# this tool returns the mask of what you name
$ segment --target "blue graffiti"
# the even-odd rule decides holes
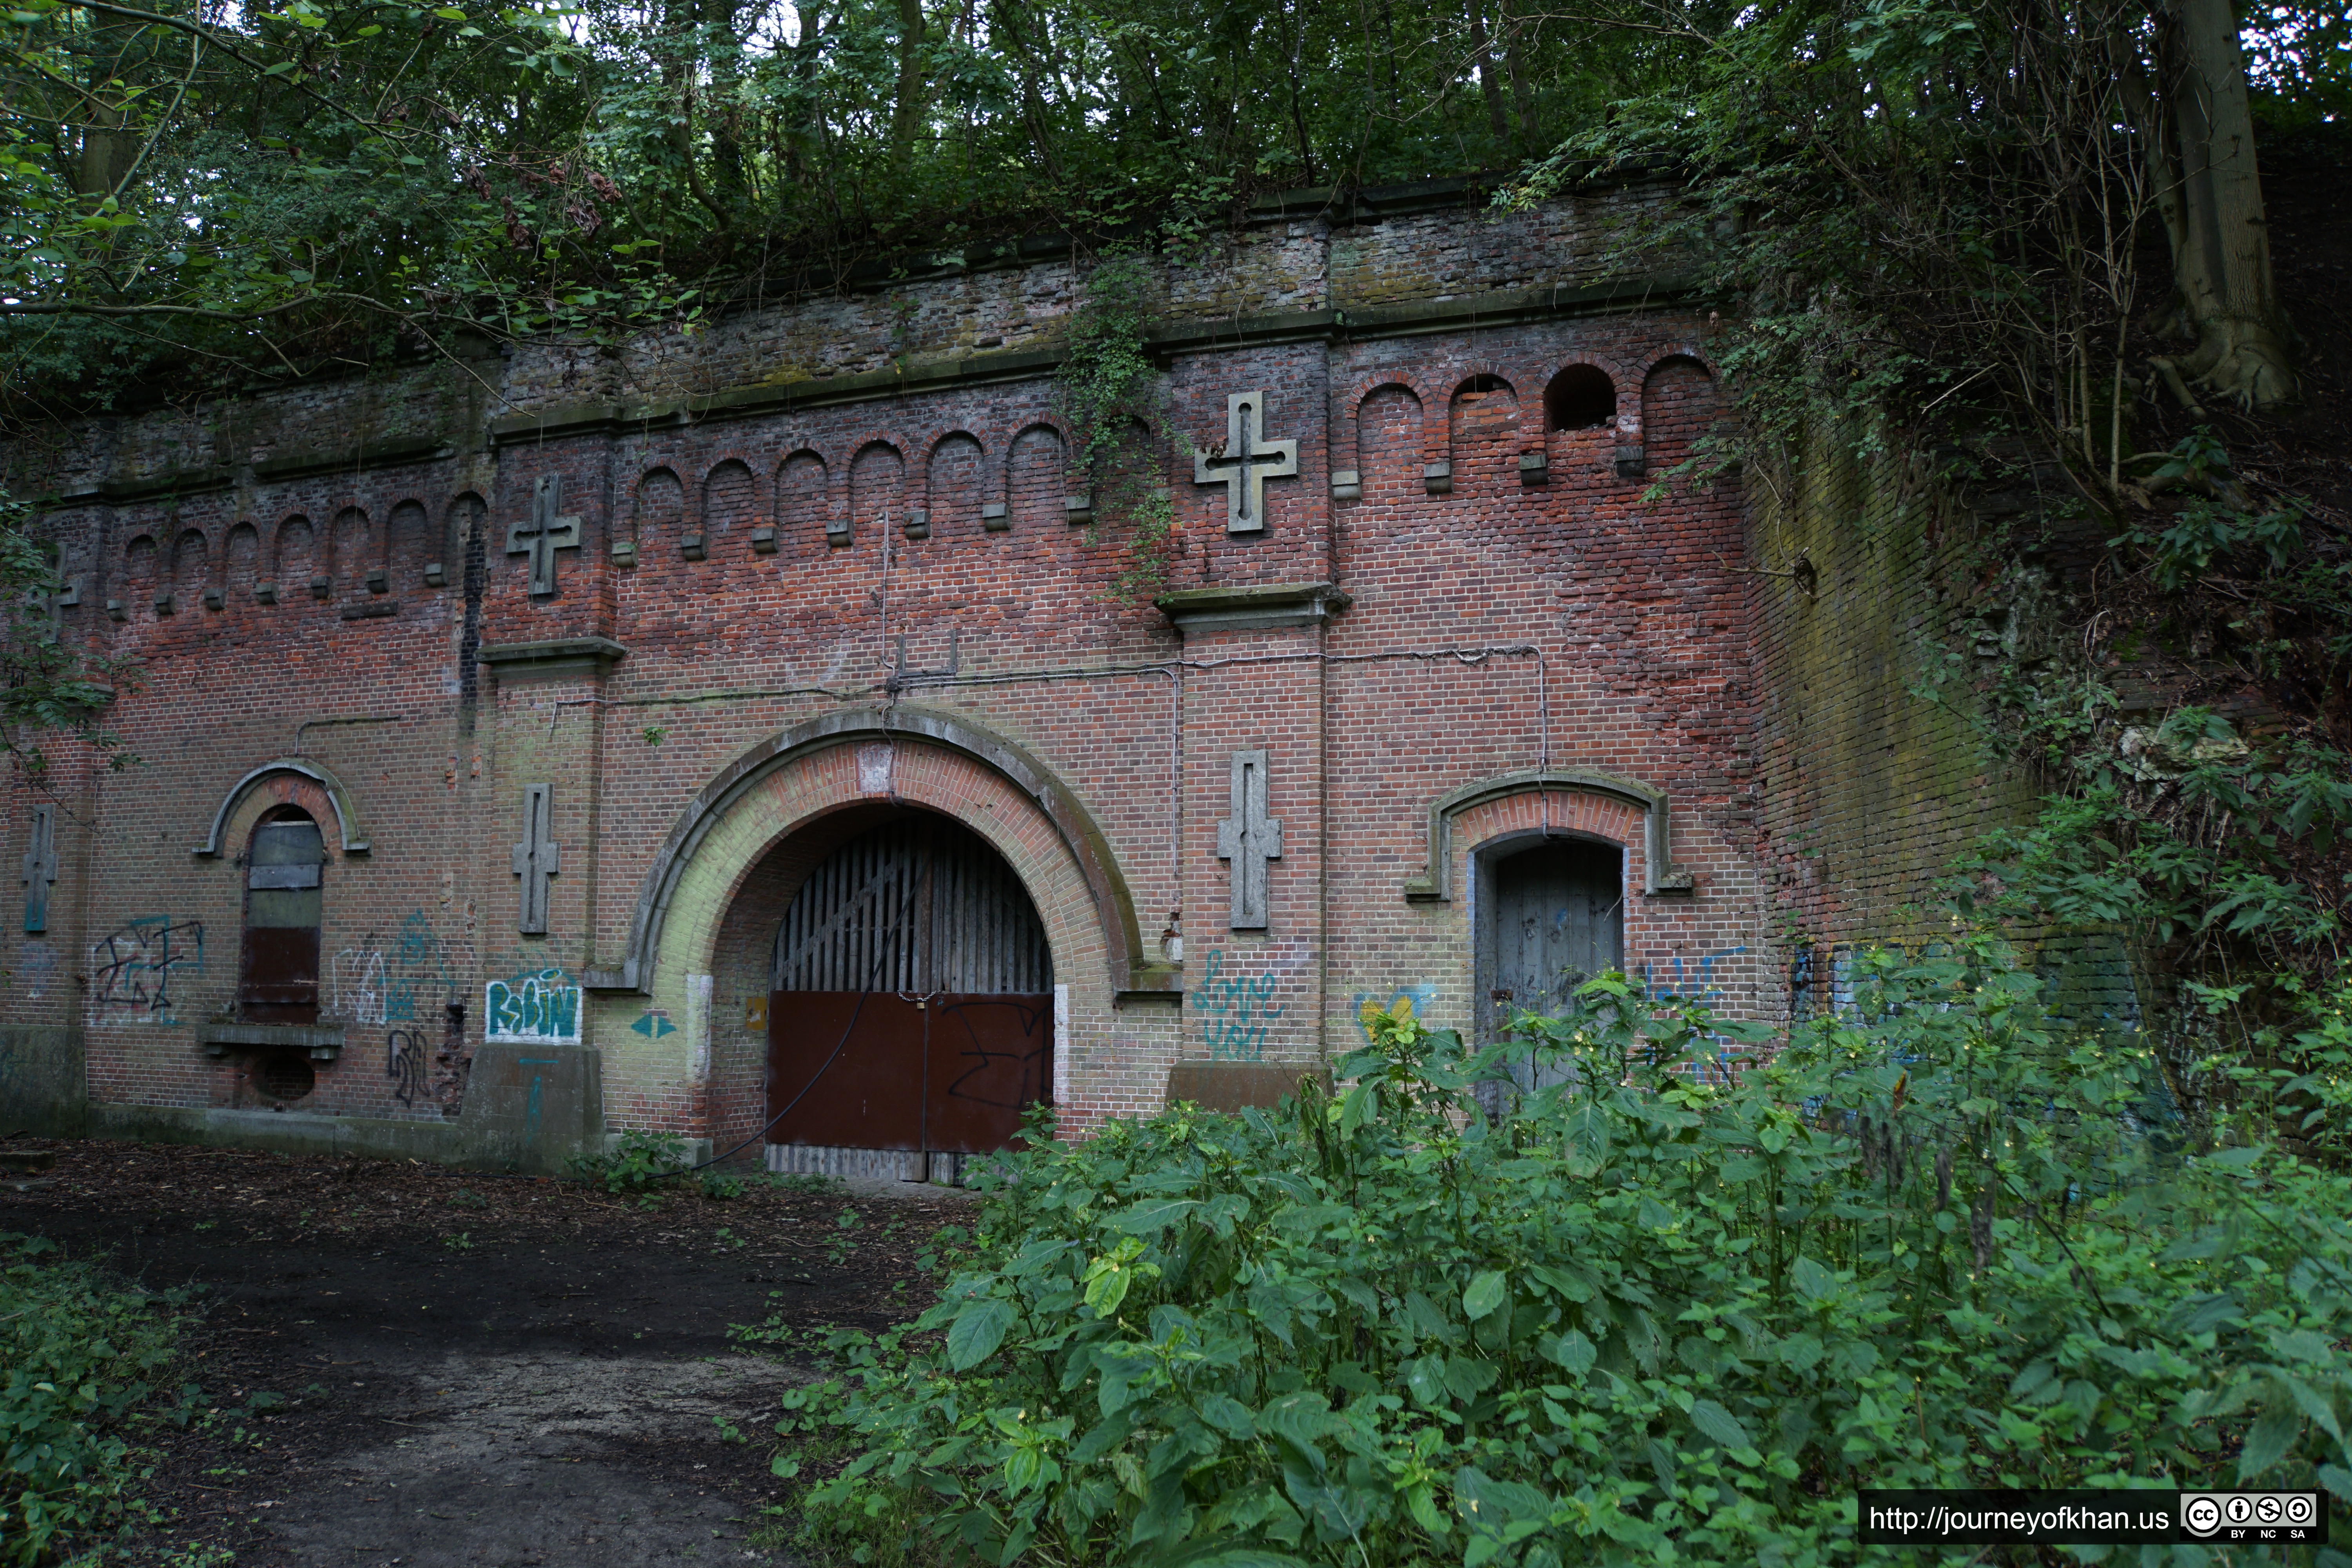
[[[1277,986],[1277,977],[1270,973],[1254,979],[1238,975],[1224,976],[1223,950],[1210,950],[1202,985],[1192,992],[1192,1005],[1211,1016],[1203,1027],[1212,1059],[1253,1061],[1263,1059],[1267,1021],[1280,1015],[1282,1007],[1268,1002]]]

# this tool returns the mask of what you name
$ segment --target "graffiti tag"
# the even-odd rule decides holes
[[[169,915],[135,918],[92,946],[93,1004],[100,1018],[109,1016],[159,1024],[174,1024],[172,985],[176,974],[203,973],[204,929],[201,921],[173,921]]]
[[[386,1033],[387,1053],[386,1077],[393,1082],[394,1098],[412,1110],[425,1094],[428,1068],[427,1047],[423,1030],[394,1028]]]
[[[583,991],[558,967],[488,983],[486,988],[485,1037],[486,1042],[527,1044],[577,1043],[581,1037]]]
[[[333,960],[331,1013],[363,1025],[382,1025],[387,1022],[384,962],[379,951],[352,949],[338,952]]]
[[[1202,984],[1192,993],[1192,1005],[1209,1015],[1203,1033],[1213,1060],[1262,1060],[1268,1021],[1281,1015],[1282,1007],[1268,1001],[1276,989],[1277,978],[1272,972],[1255,978],[1223,974],[1223,950],[1212,949],[1207,955]]]

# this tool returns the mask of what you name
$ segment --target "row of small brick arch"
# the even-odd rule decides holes
[[[285,549],[297,529],[317,541],[313,572],[299,588],[322,599],[332,595],[340,539],[349,524],[371,537],[356,570],[346,570],[351,589],[388,594],[397,542],[413,537],[424,584],[438,588],[446,580],[454,525],[487,510],[480,497],[468,490],[449,503],[437,550],[425,537],[431,527],[425,502],[412,496],[394,503],[383,531],[374,534],[363,508],[340,510],[321,539],[305,513],[291,514],[278,525],[268,577],[260,575],[258,528],[247,519],[233,525],[223,557],[233,560],[239,531],[255,537],[257,595],[269,603],[295,585],[284,584]],[[1622,452],[1641,441],[1640,415],[1620,413],[1619,385],[1645,385],[1662,370],[1683,364],[1706,374],[1705,363],[1689,345],[1675,345],[1653,353],[1633,368],[1600,356],[1563,367],[1548,378],[1545,395],[1547,430],[1616,426]],[[1443,397],[1450,410],[1446,425],[1422,424],[1423,457],[1432,472],[1450,464],[1452,412],[1469,399],[1517,395],[1514,375],[1530,380],[1527,367],[1496,362],[1471,368],[1444,395],[1426,376],[1396,369],[1367,373],[1349,391],[1345,426],[1335,443],[1342,451],[1355,447],[1360,410],[1376,395],[1401,390],[1421,409]],[[221,585],[210,570],[211,548],[204,529],[190,527],[174,537],[167,587],[159,583],[155,609],[171,614],[182,590],[200,590],[210,607],[221,607]],[[1034,437],[1051,440],[1054,450],[1042,465],[1049,473],[1064,469],[1070,441],[1065,426],[1049,416],[1032,419],[1005,445],[1009,461],[979,510],[992,529],[1009,521],[1010,458]],[[760,490],[759,469],[743,450],[719,452],[698,489],[687,537],[696,541],[708,531],[708,498],[714,480],[737,472],[752,487],[751,509],[757,515],[774,515]],[[942,454],[961,444],[984,461],[987,445],[969,428],[945,431],[927,444],[922,504],[909,512],[909,532],[920,535],[932,505],[930,472]],[[677,485],[682,512],[689,494],[671,465],[662,462],[641,473],[624,509],[633,534],[644,517],[646,486],[662,479]],[[877,455],[901,465],[899,479],[885,487],[896,493],[903,487],[905,440],[884,430],[858,442],[851,467]],[[144,574],[137,565],[142,545],[160,558],[161,543],[152,532],[141,532],[125,545],[126,586],[135,596]],[[777,467],[777,480],[803,458],[817,470],[820,503],[829,492],[830,466],[814,447],[801,445]],[[1091,499],[1081,493],[1063,496],[1059,512],[1073,523],[1091,521]],[[848,518],[829,518],[828,534],[846,537]],[[1341,499],[1351,499],[1349,480],[1335,473]],[[109,609],[120,615],[122,602],[110,599]]]
[[[306,594],[321,599],[331,597],[339,575],[350,597],[390,595],[395,566],[412,566],[426,588],[445,585],[458,532],[487,515],[479,494],[467,490],[452,500],[437,531],[423,500],[405,497],[390,508],[386,527],[375,529],[363,508],[342,507],[324,531],[315,528],[306,512],[292,513],[276,526],[264,572],[261,529],[249,519],[238,520],[227,531],[216,572],[210,539],[203,528],[189,526],[173,535],[168,566],[162,557],[162,542],[153,531],[141,531],[125,543],[122,595],[107,599],[107,610],[118,621],[151,588],[157,615],[171,615],[195,595],[210,609],[223,608],[227,586],[249,586],[263,604]],[[286,579],[289,544],[310,555],[310,570],[291,583]],[[252,541],[250,581],[237,567],[242,539]],[[353,532],[363,540],[353,559],[342,560],[341,543]],[[79,602],[78,586],[67,584],[68,603]]]
[[[755,547],[772,546],[772,527],[795,466],[814,478],[798,499],[825,515],[829,537],[845,542],[852,521],[873,508],[857,491],[859,468],[874,459],[897,465],[898,476],[880,484],[897,501],[905,489],[906,452],[923,451],[923,481],[908,511],[909,534],[921,538],[938,504],[932,476],[943,453],[966,445],[984,462],[989,445],[970,428],[960,425],[919,444],[898,430],[870,429],[848,444],[850,481],[845,511],[832,507],[831,464],[814,444],[796,444],[763,481],[764,459],[747,447],[709,452],[701,483],[689,490],[674,461],[657,461],[640,473],[621,510],[628,536],[656,521],[679,526],[690,554],[698,556],[712,531],[710,496],[715,486],[738,481],[749,487],[746,508],[756,521]],[[1557,368],[1545,383],[1545,431],[1614,427],[1621,471],[1639,462],[1643,426],[1638,402],[1625,413],[1619,386],[1646,387],[1662,371],[1683,366],[1711,376],[1694,346],[1675,343],[1629,365],[1601,355]],[[1444,424],[1423,420],[1419,444],[1426,470],[1451,470],[1452,428],[1464,404],[1501,395],[1517,402],[1517,387],[1542,373],[1511,362],[1493,361],[1468,367],[1447,393],[1423,374],[1395,369],[1367,373],[1349,389],[1346,416],[1333,443],[1336,451],[1355,450],[1361,408],[1378,395],[1401,391],[1420,409],[1442,401],[1450,413]],[[1056,450],[1046,467],[1060,471],[1072,444],[1066,426],[1049,416],[1027,421],[1002,448],[1007,456],[992,472],[980,510],[985,526],[1006,527],[1015,488],[1012,464],[1032,437],[1050,439]],[[1085,494],[1069,494],[1060,503],[1068,521],[1091,521],[1091,500]],[[678,515],[673,521],[657,496],[675,486]],[[1353,500],[1354,481],[1334,473],[1339,500]],[[1268,436],[1278,439],[1283,415],[1276,409]],[[615,547],[626,557],[635,555],[631,542]]]

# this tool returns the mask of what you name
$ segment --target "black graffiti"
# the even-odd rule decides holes
[[[975,1021],[966,1009],[1012,1007],[1018,1016],[1024,1037],[1036,1038],[1040,1024],[1050,1018],[1051,1008],[995,1002],[973,1004],[951,1004],[940,1009],[943,1021],[950,1016],[965,1030],[970,1043],[957,1053],[958,1059],[976,1063],[950,1082],[944,1097],[1000,1109],[1021,1110],[1044,1095],[1041,1068],[1048,1047],[1046,1043],[1018,1051],[991,1050],[982,1043]],[[1003,1098],[1008,1076],[1001,1068],[1012,1065],[1013,1098]]]
[[[167,1018],[172,1007],[171,982],[174,973],[183,967],[202,973],[204,928],[200,921],[173,921],[161,915],[131,921],[95,944],[92,952],[96,1005],[100,1008],[126,1010]]]
[[[394,1098],[412,1110],[426,1091],[428,1056],[425,1034],[421,1029],[394,1028],[387,1032],[387,1078],[394,1083]]]

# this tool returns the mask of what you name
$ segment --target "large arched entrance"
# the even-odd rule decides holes
[[[982,1154],[1009,1146],[1028,1107],[1051,1096],[1055,977],[1045,927],[1014,868],[979,834],[940,814],[902,808],[871,816],[808,872],[776,926],[769,973],[767,1105],[771,1169],[801,1168],[794,1150],[902,1151],[919,1156]]]

